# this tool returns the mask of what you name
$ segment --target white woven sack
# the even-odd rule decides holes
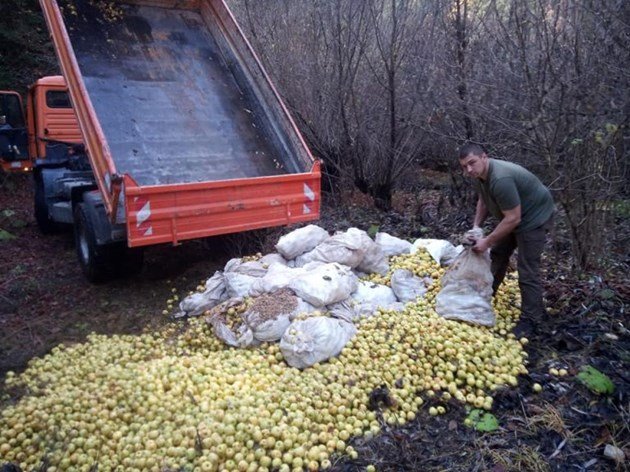
[[[202,314],[206,311],[224,301],[228,298],[227,292],[223,275],[219,270],[213,276],[206,281],[204,292],[198,293],[194,293],[180,302],[179,307],[179,312],[174,315],[175,318],[186,316],[198,316]]]
[[[299,275],[290,282],[289,286],[300,298],[317,307],[321,307],[341,301],[349,297],[351,293],[355,291],[357,287],[358,280],[349,267],[344,266],[337,264],[326,264]]]
[[[276,313],[272,318],[263,318],[257,311],[249,310],[243,314],[243,318],[252,332],[254,338],[262,342],[269,342],[278,341],[282,336],[284,332],[290,324],[290,318],[291,312],[284,313],[280,312]]]
[[[327,317],[314,317],[306,319],[293,321],[280,340],[280,349],[286,361],[290,366],[302,369],[324,361],[340,354],[343,348],[352,337],[356,334],[357,330],[353,324],[343,320]]]
[[[489,251],[479,254],[469,248],[460,254],[442,278],[442,288],[436,297],[436,312],[443,318],[463,321],[484,326],[494,326],[496,321],[491,302],[493,277],[490,269],[491,265]]]
[[[224,278],[228,295],[230,298],[237,297],[244,297],[250,295],[250,291],[255,281],[259,280],[260,278],[234,272],[224,272]]]
[[[390,304],[398,301],[395,294],[391,288],[385,285],[372,283],[367,281],[359,281],[357,289],[351,296],[352,299],[359,303],[368,303],[377,306],[387,306]]]
[[[297,229],[281,237],[276,245],[276,249],[285,259],[290,260],[313,249],[319,244],[329,237],[328,232],[322,228],[316,225],[309,225],[302,228]]]
[[[379,245],[374,242],[365,231],[359,230],[355,228],[350,228],[347,233],[353,232],[361,240],[361,244],[364,255],[362,260],[356,268],[359,271],[367,273],[376,273],[384,276],[389,270],[389,264],[387,256],[384,254]]]
[[[451,263],[463,249],[463,245],[457,248],[448,241],[435,239],[418,239],[413,243],[411,252],[412,254],[416,252],[421,248],[425,248],[434,260],[440,264],[447,265]]]
[[[230,346],[241,348],[248,347],[255,343],[252,331],[245,322],[240,323],[236,330],[232,330],[225,322],[221,315],[231,308],[241,304],[244,299],[237,297],[224,301],[220,306],[214,307],[209,316],[205,318],[206,322],[212,326],[215,336],[222,341]]]
[[[375,242],[380,248],[387,258],[388,257],[410,253],[412,246],[411,242],[390,235],[384,232],[378,232],[375,237]]]
[[[415,300],[424,296],[428,290],[427,285],[427,281],[417,276],[411,271],[404,269],[397,269],[392,274],[390,283],[392,289],[399,301],[404,303]]]
[[[241,258],[233,258],[226,264],[224,268],[224,272],[233,272],[254,277],[262,277],[266,274],[268,266],[260,261],[251,261],[243,262]]]
[[[296,266],[303,266],[310,262],[318,261],[326,263],[339,263],[354,268],[358,266],[363,260],[369,243],[372,242],[367,234],[368,242],[363,238],[359,230],[355,228],[351,228],[345,232],[337,232],[331,237],[325,240],[312,250],[296,258]]]
[[[245,324],[240,325],[234,333],[229,327],[217,320],[210,322],[213,327],[213,331],[216,337],[228,345],[233,347],[244,348],[251,346],[255,342],[252,330]]]
[[[269,267],[273,264],[287,265],[287,260],[281,255],[277,253],[271,253],[261,257],[259,260],[260,263]]]
[[[283,288],[288,287],[291,281],[298,276],[306,272],[301,268],[291,268],[280,263],[272,263],[269,267],[265,276],[254,281],[251,286],[249,294],[253,296],[261,295],[264,293],[272,293]]]

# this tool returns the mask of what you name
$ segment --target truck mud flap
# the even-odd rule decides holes
[[[112,225],[106,211],[102,197],[98,191],[91,191],[83,194],[83,202],[85,206],[86,212],[92,223],[95,234],[97,244],[104,245],[125,241],[126,239],[126,233],[125,226],[121,224]]]

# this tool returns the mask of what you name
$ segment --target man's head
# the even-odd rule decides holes
[[[0,125],[2,125],[6,124],[7,120],[6,122],[6,116],[4,115],[0,115]]]
[[[461,147],[459,153],[459,162],[465,174],[473,178],[477,178],[486,179],[489,163],[488,156],[480,145],[472,143],[468,143]]]

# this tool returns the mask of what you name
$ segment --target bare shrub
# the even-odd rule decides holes
[[[373,197],[377,207],[389,209],[392,192],[419,165],[452,172],[452,186],[447,199],[472,213],[470,186],[455,172],[457,146],[469,138],[486,146],[491,155],[518,162],[536,173],[552,190],[570,231],[575,267],[582,270],[597,262],[607,247],[602,236],[612,223],[608,207],[618,194],[627,199],[630,188],[627,179],[630,74],[626,73],[630,62],[630,12],[625,0],[525,0],[511,3],[498,0],[429,0],[417,3],[406,0],[281,0],[274,2],[233,0],[232,4],[316,155],[324,160],[332,189],[350,184]]]

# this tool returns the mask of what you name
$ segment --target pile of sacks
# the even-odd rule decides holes
[[[181,302],[176,317],[205,315],[215,334],[227,344],[237,347],[247,347],[262,342],[280,341],[280,348],[288,364],[295,367],[304,368],[339,354],[345,345],[356,333],[355,321],[361,317],[372,316],[378,308],[399,311],[404,308],[404,303],[423,296],[432,282],[430,278],[423,279],[406,270],[398,269],[391,274],[391,287],[359,279],[373,273],[384,275],[389,272],[389,257],[414,251],[423,246],[437,261],[447,264],[454,260],[462,249],[456,248],[446,241],[434,240],[417,240],[414,244],[384,233],[378,233],[374,240],[364,231],[354,228],[330,236],[327,231],[317,225],[308,225],[281,237],[275,247],[278,252],[263,256],[256,260],[232,259],[206,282],[204,291],[190,295]]]

